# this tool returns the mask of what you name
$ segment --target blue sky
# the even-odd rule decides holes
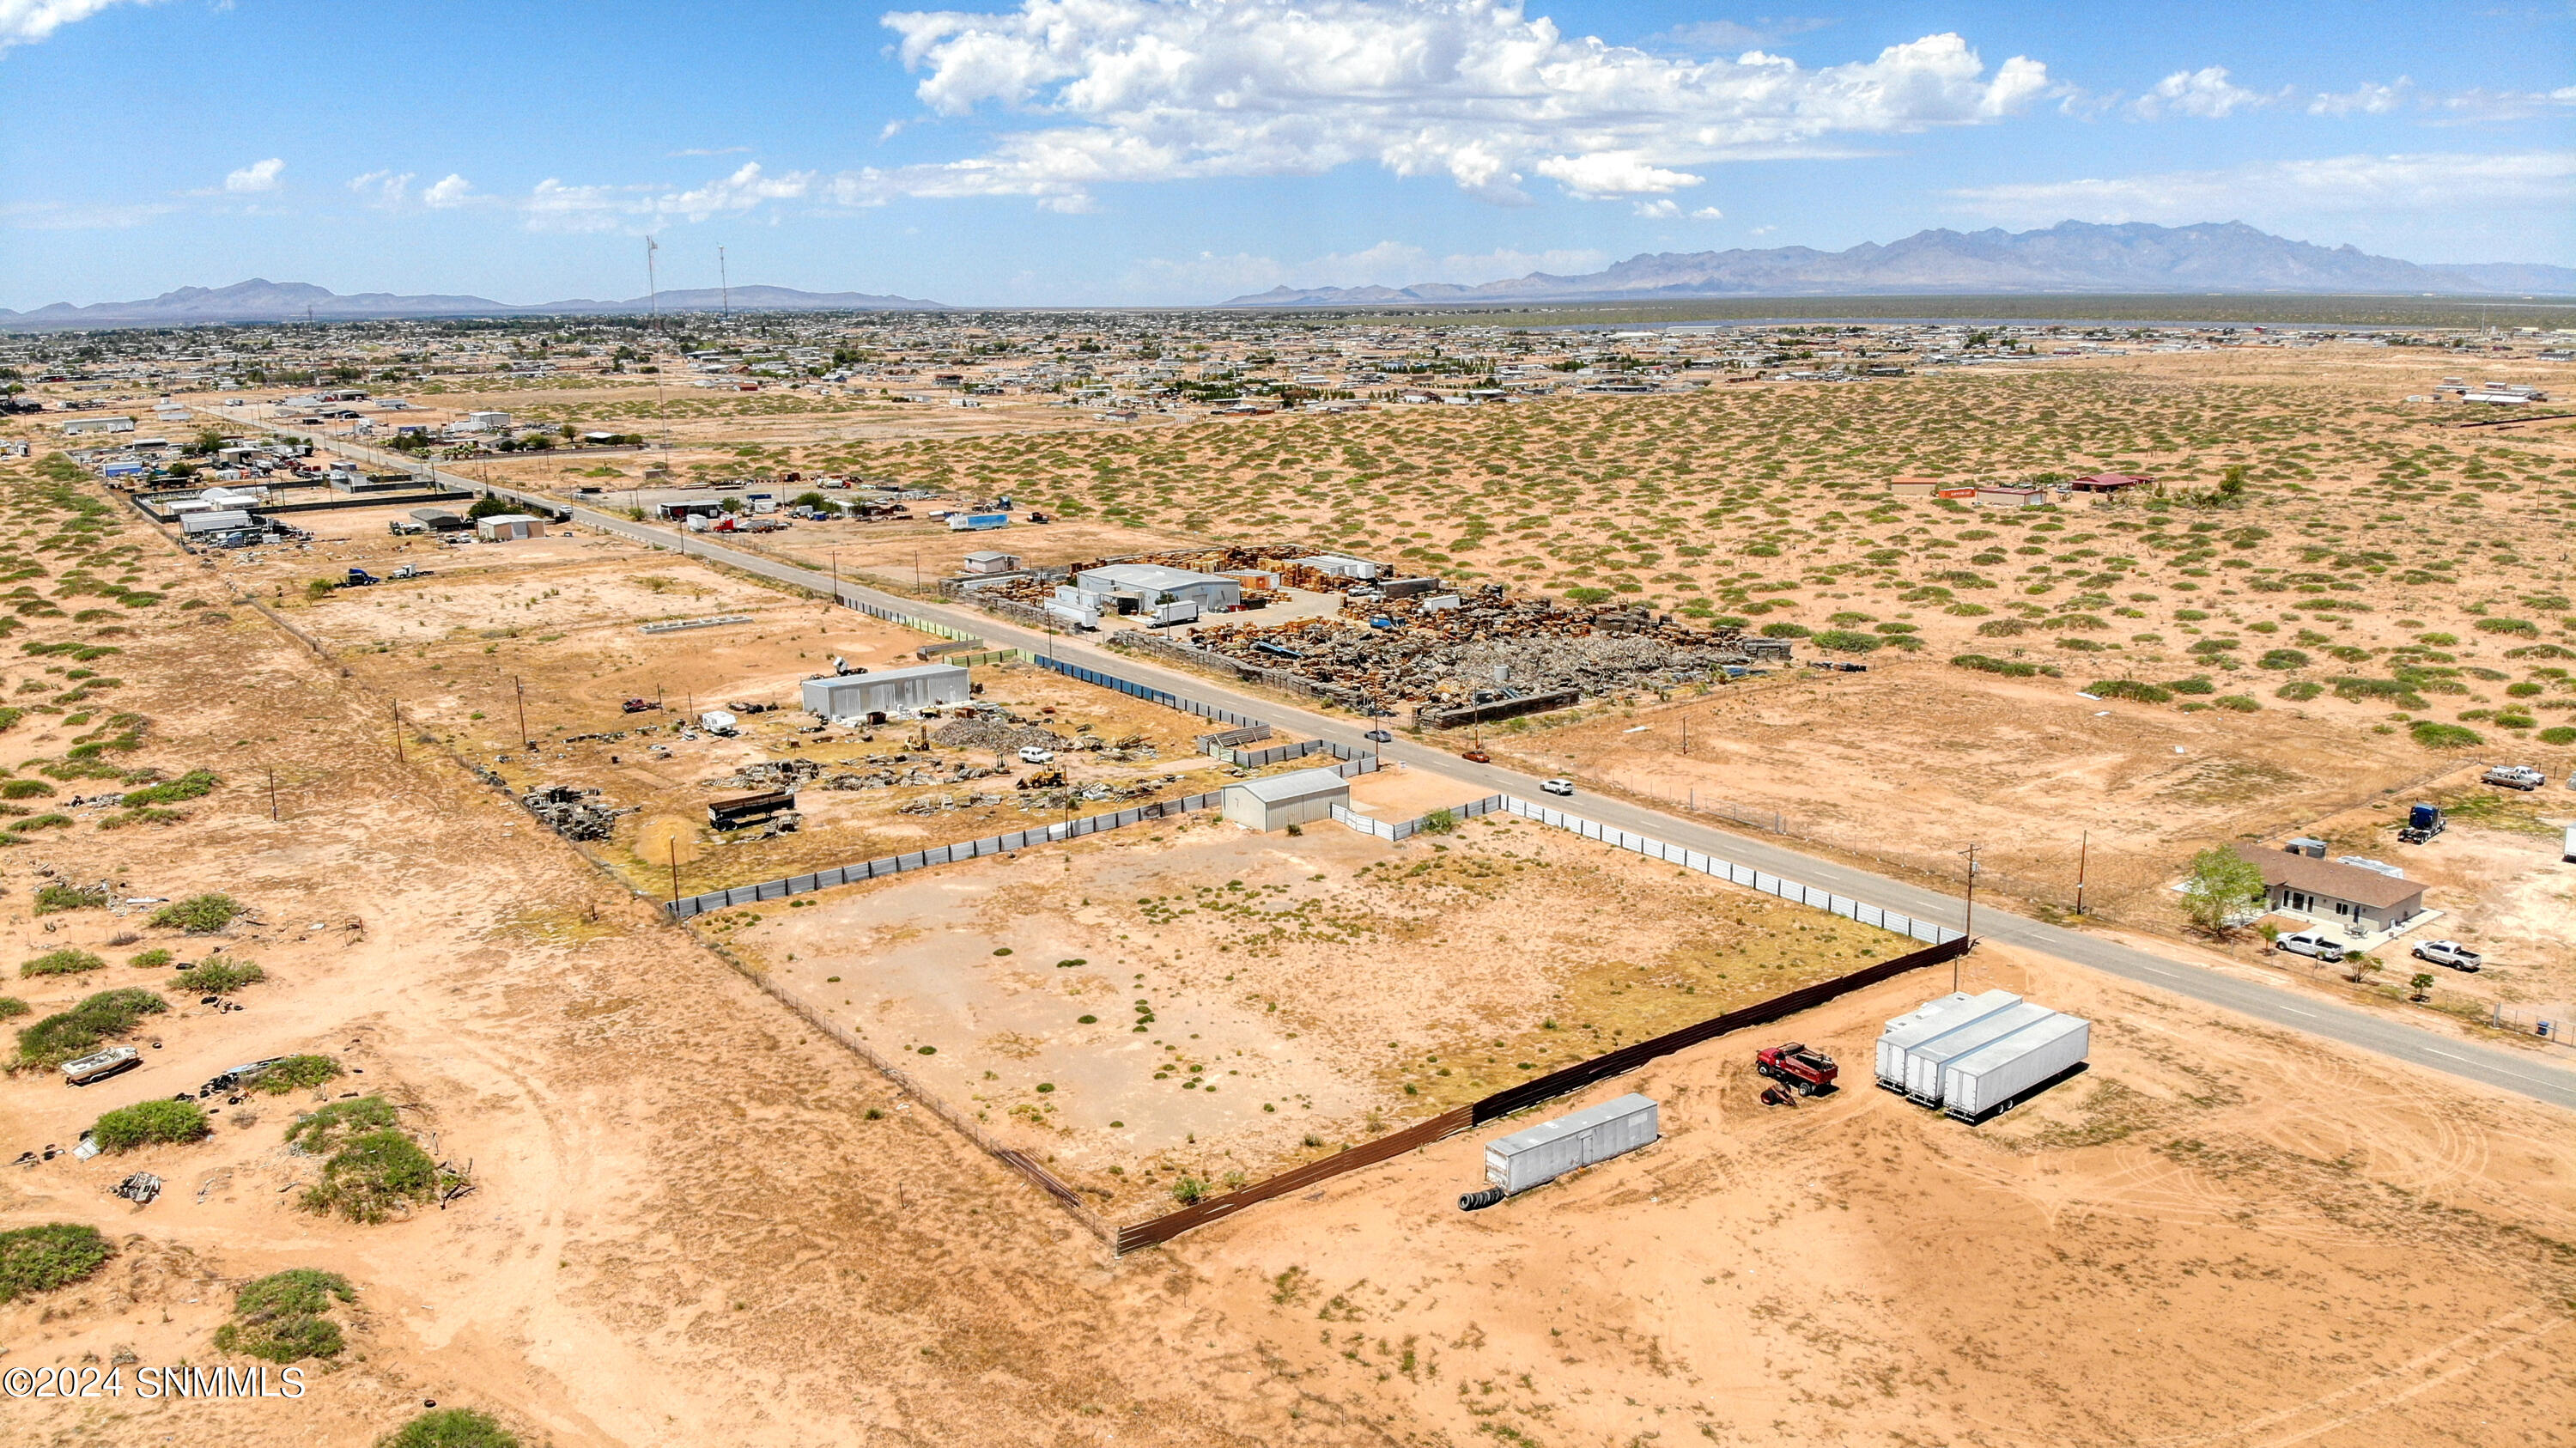
[[[310,4],[292,0],[0,0],[0,307],[121,299],[260,276],[352,291],[463,292],[514,302],[641,294],[644,236],[658,237],[664,286],[715,285],[721,245],[733,280],[993,304],[1201,302],[1275,285],[1458,280],[1591,268],[1640,252],[1888,241],[1930,226],[2027,228],[2062,220],[2245,221],[2285,235],[2424,261],[2576,261],[2576,9],[2567,4],[1876,4],[1499,3],[1495,0],[1037,0],[948,11],[809,5]]]

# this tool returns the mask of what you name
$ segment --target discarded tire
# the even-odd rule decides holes
[[[1498,1203],[1507,1195],[1501,1187],[1489,1187],[1484,1189],[1463,1194],[1459,1198],[1460,1210],[1470,1212],[1482,1209]]]

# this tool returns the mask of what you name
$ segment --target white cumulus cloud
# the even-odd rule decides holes
[[[227,173],[223,182],[223,190],[228,193],[241,194],[273,192],[281,188],[280,178],[285,164],[282,158],[268,158]]]
[[[1747,155],[1806,151],[1834,134],[1885,134],[1995,121],[2024,109],[2052,87],[2042,64],[2017,56],[1989,69],[1963,38],[1945,33],[1890,47],[1871,59],[1815,69],[1754,50],[1732,60],[1662,56],[1564,32],[1510,0],[1027,0],[1006,13],[930,11],[888,14],[904,63],[922,74],[915,94],[934,113],[955,117],[990,111],[1014,118],[982,154],[946,163],[845,173],[828,188],[844,204],[866,204],[897,195],[1066,197],[1103,183],[1322,173],[1350,163],[1374,164],[1403,177],[1445,176],[1466,191],[1504,203],[1521,199],[1526,174],[1546,175],[1578,195],[1609,198],[1664,193],[1699,179],[1684,168]]]
[[[2349,91],[2318,93],[2309,98],[2307,108],[2310,114],[2326,116],[2380,115],[2398,111],[2412,88],[2411,79],[2401,76],[2392,84],[2364,83]]]
[[[15,46],[44,40],[60,27],[88,18],[125,0],[0,0],[0,53]],[[153,0],[137,0],[138,4]]]
[[[473,193],[471,183],[460,174],[451,173],[422,192],[422,203],[433,209],[451,209],[464,206],[477,199]]]
[[[651,229],[656,224],[677,218],[699,223],[719,214],[747,211],[767,203],[800,199],[816,193],[819,179],[813,171],[771,175],[754,161],[727,175],[684,190],[647,186],[574,185],[553,177],[542,180],[520,206],[532,230],[582,232]],[[457,205],[481,196],[467,197],[468,186],[462,177],[452,176],[424,195],[426,201],[453,182]]]
[[[2268,104],[2271,98],[2235,84],[2227,67],[2213,66],[2194,71],[2177,71],[2165,77],[2154,88],[2131,103],[2132,114],[2152,120],[2169,114],[2206,119],[2223,118],[2238,110]]]
[[[367,205],[381,209],[394,210],[402,208],[410,199],[409,190],[414,173],[376,170],[351,178],[347,184],[349,190],[360,197]]]
[[[2329,158],[2260,162],[2225,169],[1981,187],[1953,192],[1975,211],[1993,220],[2016,224],[2047,224],[2067,219],[2109,223],[2136,221],[2187,223],[2254,214],[2294,217],[2319,213],[2362,213],[2576,205],[2576,150],[2490,154],[2351,155]]]

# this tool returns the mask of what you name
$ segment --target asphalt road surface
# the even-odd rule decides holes
[[[2576,1073],[2530,1053],[2447,1037],[2398,1021],[2154,954],[2075,930],[1996,910],[1979,914],[1979,937],[2025,948],[2178,994],[2280,1027],[2336,1040],[2409,1063],[2563,1107],[2576,1109]],[[1232,690],[1219,680],[1160,668],[1075,641],[1006,623],[985,613],[876,592],[763,555],[592,509],[572,506],[575,520],[638,542],[716,561],[749,573],[850,601],[859,600],[949,624],[993,642],[1078,662],[1347,745],[1377,748],[1384,757],[1532,799],[1540,798],[1538,778],[1461,760],[1453,753],[1403,741],[1371,747],[1356,724]],[[1963,903],[1957,897],[1615,799],[1583,796],[1560,805],[1605,824],[1653,836],[1919,918],[1964,926]],[[442,481],[551,509],[565,508],[560,500],[486,485],[442,471]],[[340,441],[333,449],[384,465],[418,468],[416,460]]]

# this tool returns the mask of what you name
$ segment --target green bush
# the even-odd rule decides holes
[[[487,1415],[468,1409],[444,1408],[421,1414],[398,1430],[378,1440],[376,1448],[519,1448],[519,1440]]]
[[[114,1249],[96,1229],[87,1225],[54,1223],[0,1232],[0,1304],[70,1285],[89,1277],[114,1255]]]
[[[2284,685],[2275,692],[2275,697],[2292,702],[2305,702],[2319,697],[2324,691],[2323,686],[2312,681],[2295,681]]]
[[[102,968],[105,960],[90,952],[66,947],[56,949],[22,963],[20,974],[24,977],[71,975]]]
[[[167,949],[153,948],[138,953],[129,958],[129,965],[137,968],[155,969],[168,966],[174,958],[173,953]]]
[[[2540,631],[2536,625],[2526,620],[2491,616],[2477,619],[2473,625],[2477,630],[2490,633],[2528,637],[2537,637]]]
[[[343,1068],[328,1056],[313,1054],[298,1054],[279,1060],[252,1083],[254,1089],[269,1095],[281,1095],[292,1091],[316,1087],[343,1074]]]
[[[165,805],[199,798],[211,792],[220,782],[219,777],[210,770],[194,769],[175,779],[125,792],[121,805],[128,809],[151,805]]]
[[[1835,652],[1864,653],[1880,648],[1887,641],[1878,635],[1851,629],[1833,629],[1814,634],[1811,640],[1817,648]]]
[[[2576,743],[2576,727],[2557,726],[2541,731],[2537,737],[2544,744],[2555,746],[2564,746]]]
[[[2145,703],[2157,704],[2169,702],[2172,696],[2166,689],[2145,682],[2132,680],[2094,681],[2083,691],[2100,698],[2122,699]]]
[[[109,897],[105,887],[80,887],[57,884],[50,884],[40,888],[35,895],[33,912],[36,916],[85,909],[105,908]],[[17,781],[14,783],[31,783],[35,781]]]
[[[2435,749],[2455,749],[2473,747],[2483,743],[2482,735],[2461,725],[2439,723],[2431,720],[2418,720],[2410,725],[2410,732],[2415,742],[2424,747]]]
[[[1813,631],[1802,625],[1788,622],[1765,624],[1760,630],[1762,636],[1772,638],[1797,639],[1811,637]]]
[[[386,1128],[352,1136],[325,1161],[320,1180],[301,1195],[301,1205],[308,1211],[340,1214],[356,1222],[381,1223],[400,1206],[436,1200],[440,1187],[440,1174],[434,1162],[412,1138],[398,1129]]]
[[[327,1316],[333,1301],[353,1302],[354,1290],[343,1276],[313,1269],[291,1269],[246,1283],[237,1293],[233,1321],[218,1327],[213,1340],[218,1351],[236,1352],[283,1365],[308,1358],[334,1358],[346,1347],[341,1328]]]
[[[477,501],[465,510],[468,519],[480,519],[486,517],[522,513],[526,510],[522,505],[501,498],[487,496]]]
[[[174,981],[181,990],[197,994],[229,994],[265,978],[263,968],[255,962],[214,957],[177,974]]]
[[[0,798],[15,800],[41,796],[50,796],[57,793],[52,786],[36,779],[15,779],[0,787]]]
[[[1980,636],[1993,637],[2010,637],[2019,636],[2030,631],[2031,625],[2025,620],[2007,617],[1993,619],[1979,625],[1976,631]]]
[[[320,1156],[361,1134],[394,1128],[398,1122],[394,1107],[378,1094],[330,1103],[300,1118],[287,1129],[286,1144],[298,1150]]]
[[[2263,669],[2281,671],[2293,670],[2305,667],[2310,663],[2310,656],[2298,650],[2285,648],[2267,651],[2257,661],[2257,666]]]
[[[204,1110],[193,1101],[151,1100],[112,1110],[98,1117],[90,1132],[102,1150],[121,1153],[144,1145],[194,1141],[211,1133],[211,1125]]]
[[[2202,696],[2214,694],[2216,690],[2215,683],[2204,675],[2168,682],[2164,687],[2173,694]]]
[[[97,1049],[104,1041],[128,1034],[143,1016],[167,1011],[167,1002],[152,990],[130,987],[95,993],[69,1011],[47,1016],[18,1033],[18,1054],[11,1069],[46,1069]]]
[[[2040,671],[2036,665],[1971,653],[1952,657],[1949,662],[1954,666],[2009,677],[2033,677]]]
[[[0,996],[0,1020],[12,1019],[30,1014],[32,1009],[25,1001],[14,997]]]
[[[1458,821],[1453,809],[1441,808],[1429,812],[1422,818],[1419,828],[1422,833],[1436,835],[1454,834],[1458,827]]]
[[[154,913],[149,922],[154,928],[179,929],[189,934],[209,934],[221,931],[248,909],[227,895],[211,893],[198,895],[167,905]]]
[[[2249,713],[2258,712],[2261,708],[2259,702],[2249,695],[2221,695],[2210,701],[2213,707],[2240,713]]]

